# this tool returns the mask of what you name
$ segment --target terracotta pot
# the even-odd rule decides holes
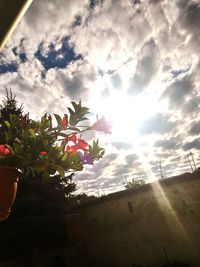
[[[0,166],[0,221],[6,220],[9,216],[11,209],[11,207],[15,200],[17,189],[17,184],[19,177],[20,172],[15,169],[14,167],[4,166]]]

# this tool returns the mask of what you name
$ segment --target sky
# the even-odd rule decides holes
[[[137,178],[143,178],[148,182],[164,177],[164,178],[192,171],[187,157],[191,151],[198,168],[200,144],[199,140],[200,130],[200,94],[199,90],[200,76],[200,0],[93,0],[34,0],[26,13],[0,54],[0,101],[5,95],[5,88],[11,88],[18,101],[24,105],[24,109],[28,111],[36,118],[47,112],[64,114],[71,101],[80,101],[91,110],[91,118],[104,116],[112,123],[112,135],[97,134],[100,144],[105,147],[105,156],[93,166],[88,166],[80,173],[76,174],[74,180],[77,184],[77,193],[83,192],[96,195],[101,195],[122,190],[127,182]],[[88,142],[95,136],[92,134],[87,136]],[[160,174],[160,165],[162,170]]]

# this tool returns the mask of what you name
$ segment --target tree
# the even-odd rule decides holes
[[[145,184],[145,180],[142,178],[133,178],[131,181],[127,182],[127,184],[125,186],[126,189],[137,188],[135,187],[141,186]]]
[[[12,91],[8,92],[7,88],[6,90],[6,98],[4,98],[1,105],[0,106],[0,144],[2,144],[6,143],[5,133],[6,127],[4,121],[10,121],[10,116],[11,114],[19,116],[23,118],[28,117],[28,114],[23,115],[23,106],[18,107],[18,101],[16,100],[16,96],[13,96]]]

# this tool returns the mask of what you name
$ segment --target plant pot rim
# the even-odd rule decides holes
[[[7,170],[5,169],[9,170],[7,169],[12,170],[18,172],[20,175],[21,173],[21,171],[15,167],[6,165],[0,165],[0,170],[5,170],[3,169]]]

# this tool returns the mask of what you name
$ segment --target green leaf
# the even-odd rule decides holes
[[[62,162],[66,161],[66,160],[68,156],[68,154],[66,153],[64,153],[61,158],[61,161],[64,161]]]
[[[90,144],[89,149],[89,153],[92,158],[97,160],[98,159],[102,158],[105,152],[105,150],[99,146],[98,141],[99,140],[95,141],[94,139],[92,146]]]
[[[62,119],[58,114],[54,114],[55,117],[59,128],[60,126],[61,128],[62,123]]]
[[[55,169],[58,171],[60,176],[63,177],[65,176],[65,171],[63,167],[59,165],[55,165]]]
[[[15,138],[14,141],[19,144],[21,144],[21,142],[19,138]]]
[[[29,129],[28,131],[31,137],[33,137],[35,139],[36,138],[36,134],[34,130],[33,129]]]
[[[5,120],[7,121],[4,121],[4,124],[8,127],[6,128],[10,128],[10,124],[9,121]]]
[[[68,110],[71,116],[72,114],[73,116],[74,112],[71,108],[68,108]]]
[[[11,132],[5,132],[6,142],[9,143],[10,141],[11,139],[12,141],[12,136]]]

